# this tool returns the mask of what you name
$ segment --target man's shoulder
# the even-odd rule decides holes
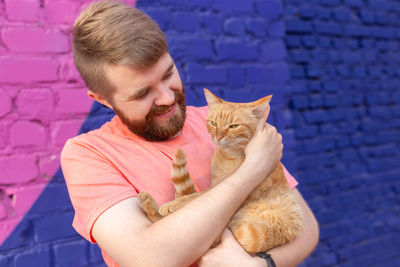
[[[108,135],[112,133],[112,122],[113,120],[104,123],[103,125],[96,129],[91,130],[87,132],[79,134],[67,140],[64,146],[63,151],[68,149],[70,147],[76,145],[82,146],[86,146],[90,145],[97,140],[104,139],[106,135]]]
[[[188,116],[192,117],[195,119],[200,119],[204,120],[207,116],[208,112],[208,106],[197,107],[193,106],[187,106],[187,112]]]

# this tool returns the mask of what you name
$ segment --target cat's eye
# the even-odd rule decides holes
[[[228,127],[231,129],[235,129],[239,127],[241,125],[239,124],[232,124]]]
[[[209,121],[209,122],[213,127],[217,127],[217,123],[213,121]]]

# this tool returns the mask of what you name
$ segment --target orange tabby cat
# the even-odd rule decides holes
[[[247,252],[252,254],[265,251],[293,240],[300,232],[302,228],[302,218],[301,209],[290,192],[289,186],[284,175],[281,162],[276,167],[265,179],[248,197],[231,219],[228,226],[237,240]],[[234,103],[225,101],[215,96],[205,88],[204,90],[209,108],[207,123],[208,130],[213,140],[217,144],[217,148],[213,156],[211,174],[211,186],[231,175],[244,161],[244,150],[254,133],[259,120],[265,120],[264,111],[272,96],[265,97],[257,101],[249,103]],[[176,189],[176,199],[158,208],[157,203],[148,193],[142,192],[139,196],[139,202],[142,208],[153,222],[175,211],[200,194],[195,192],[193,184],[186,168],[186,157],[182,150],[178,150],[175,155],[172,171],[172,180]]]

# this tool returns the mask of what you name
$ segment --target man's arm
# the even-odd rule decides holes
[[[272,256],[277,267],[287,267],[296,266],[302,262],[314,249],[318,242],[319,236],[318,224],[312,212],[297,189],[293,189],[292,192],[296,200],[300,205],[302,209],[304,217],[304,224],[303,229],[299,236],[294,241],[272,249],[268,251]],[[267,267],[266,262],[261,258],[256,256],[252,257],[243,249],[231,233],[221,244],[215,248],[208,251],[202,258],[200,262],[201,267],[216,266],[224,267],[225,266],[233,266],[238,262],[242,262],[241,266],[254,266]]]
[[[297,189],[293,189],[292,193],[297,201],[301,207],[303,212],[303,229],[299,236],[295,240],[291,242],[275,248],[274,248],[267,252],[271,255],[275,262],[277,267],[285,267],[296,266],[302,262],[307,256],[309,256],[316,246],[319,240],[319,229],[318,224],[311,210]]]
[[[104,212],[95,223],[92,230],[92,235],[101,248],[105,250],[120,266],[187,266],[204,254],[216,238],[222,231],[231,217],[252,190],[263,181],[266,173],[270,172],[281,158],[282,148],[281,137],[272,126],[268,125],[263,131],[261,125],[258,132],[246,148],[246,159],[236,172],[176,212],[152,224],[148,220],[140,209],[136,198],[130,198],[115,205]]]

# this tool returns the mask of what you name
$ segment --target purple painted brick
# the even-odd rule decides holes
[[[46,130],[44,126],[38,123],[29,121],[18,121],[12,125],[11,125],[10,129],[11,143],[14,147],[33,146],[41,146],[45,144],[46,140]]]
[[[32,89],[28,90],[21,90],[17,98],[16,105],[19,114],[24,115],[31,118],[39,119],[43,121],[46,121],[52,118],[52,114],[54,110],[54,105],[53,94],[50,89]]]
[[[2,30],[2,38],[5,44],[11,51],[16,52],[46,53],[66,53],[70,51],[70,41],[67,35],[57,30],[45,30],[40,28],[32,29],[12,27],[13,28],[7,28]],[[30,42],[26,42],[27,39]]]
[[[18,83],[45,82],[56,81],[58,78],[58,73],[59,63],[52,59],[44,57],[39,58],[25,57],[0,57],[0,83]]]
[[[47,1],[45,4],[45,10],[44,8],[46,20],[50,24],[72,24],[75,18],[75,14],[77,7],[77,3],[76,3],[64,0],[58,1],[51,0],[53,1]]]
[[[39,21],[40,11],[41,13],[40,6],[40,1],[38,0],[5,0],[6,13],[9,20],[14,21],[29,21],[27,22]]]
[[[16,155],[4,157],[4,156],[0,158],[0,169],[2,170],[0,173],[0,183],[6,184],[15,183],[20,183],[29,181],[36,177],[38,173],[38,169],[36,163],[36,156],[29,154],[31,155]],[[22,165],[25,168],[21,168]]]
[[[11,98],[4,90],[0,90],[0,117],[4,116],[5,115],[11,111],[12,105]]]

